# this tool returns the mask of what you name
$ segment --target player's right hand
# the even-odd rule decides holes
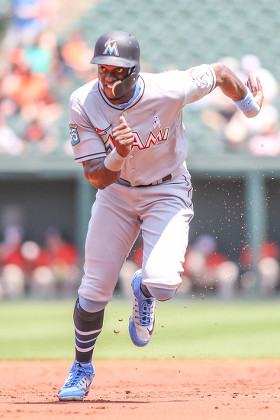
[[[263,99],[264,99],[263,88],[260,80],[259,77],[257,77],[255,78],[252,73],[250,73],[246,82],[245,83],[245,84],[249,89],[252,93],[256,102],[260,107],[261,108],[262,107]]]
[[[114,128],[113,127],[112,133],[115,146],[119,154],[124,157],[128,156],[131,150],[133,142],[134,142],[134,137],[131,129],[128,125],[123,115],[120,118],[120,124]]]

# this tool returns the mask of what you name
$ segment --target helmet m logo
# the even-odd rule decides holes
[[[115,40],[112,40],[110,39],[104,44],[105,48],[103,54],[104,55],[110,54],[111,55],[119,56],[119,54],[117,44]]]

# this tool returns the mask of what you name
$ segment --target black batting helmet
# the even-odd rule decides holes
[[[140,70],[140,47],[138,42],[135,37],[126,32],[120,31],[110,31],[99,37],[95,45],[94,55],[91,61],[92,64],[102,64],[130,68],[135,67],[135,70],[138,74]]]
[[[91,62],[92,64],[116,66],[121,67],[130,68],[131,70],[128,77],[121,82],[117,82],[116,86],[113,92],[116,98],[123,96],[126,92],[134,87],[136,83],[140,69],[140,47],[138,42],[135,37],[126,32],[120,31],[109,31],[98,38],[98,39],[95,45],[94,54]]]

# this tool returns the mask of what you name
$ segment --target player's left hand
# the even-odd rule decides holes
[[[261,109],[263,101],[264,98],[262,85],[258,76],[256,79],[252,73],[250,73],[246,82],[245,83],[245,84],[249,89],[252,93],[256,102],[260,107]]]

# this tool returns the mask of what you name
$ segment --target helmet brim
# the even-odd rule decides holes
[[[90,62],[92,64],[103,65],[107,65],[119,67],[130,68],[134,67],[137,63],[136,62],[131,60],[131,61],[120,57],[110,56],[96,56],[95,58],[94,56]]]

